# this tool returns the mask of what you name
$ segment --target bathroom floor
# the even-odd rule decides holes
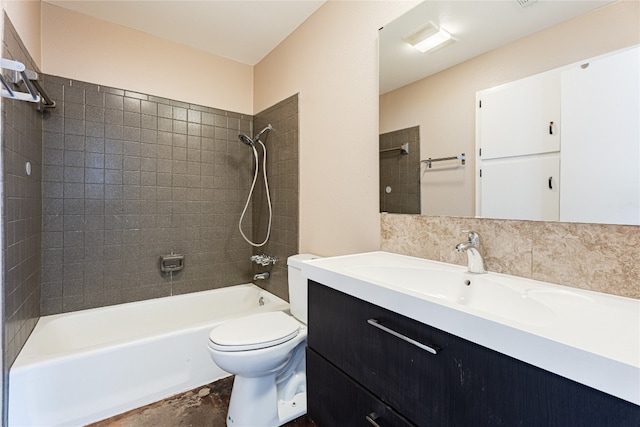
[[[234,377],[228,377],[207,385],[119,415],[91,424],[86,427],[226,427],[225,420]],[[316,423],[304,416],[285,424],[288,427],[316,427]]]

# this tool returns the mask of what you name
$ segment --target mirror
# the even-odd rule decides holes
[[[419,126],[420,159],[453,157],[467,152],[466,164],[462,165],[457,161],[434,163],[430,169],[423,163],[420,169],[421,213],[425,215],[476,216],[476,166],[475,157],[476,125],[476,93],[497,86],[639,43],[636,26],[637,11],[627,2],[595,1],[557,1],[553,2],[510,0],[506,1],[431,1],[422,3],[381,29],[379,33],[380,53],[380,135]],[[456,40],[435,51],[420,53],[402,39],[428,22],[447,30]],[[608,34],[607,43],[602,43],[601,34]]]

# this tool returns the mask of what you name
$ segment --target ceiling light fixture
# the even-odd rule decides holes
[[[432,23],[433,22],[428,22],[427,24],[415,31],[404,37],[404,40],[411,44],[414,48],[423,53],[452,42],[456,40],[448,32]]]

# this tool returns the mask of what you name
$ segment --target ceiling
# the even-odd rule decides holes
[[[456,0],[452,1],[425,1],[407,13],[380,29],[380,95],[441,71],[462,62],[559,23],[584,14],[613,2],[613,0],[499,0],[467,1]],[[436,51],[420,53],[402,38],[430,21],[451,33],[457,41]],[[519,3],[528,3],[524,7]]]
[[[253,0],[249,1],[241,0],[136,0],[42,0],[48,3],[127,27],[253,66],[262,59],[279,44],[323,4],[326,0]]]
[[[422,3],[401,17],[383,27],[380,32],[380,94],[386,93],[538,31],[583,14],[615,0],[461,0],[439,1],[429,0]],[[326,0],[42,0],[48,3],[127,27],[253,66],[259,62],[322,5]],[[458,41],[432,53],[419,53],[401,38],[429,21],[451,32]]]

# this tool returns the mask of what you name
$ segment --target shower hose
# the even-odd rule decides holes
[[[251,147],[253,151],[256,165],[252,184],[248,195],[247,200],[239,220],[238,228],[242,236],[246,242],[255,247],[260,247],[266,244],[270,236],[272,220],[272,205],[270,197],[267,177],[266,168],[266,162],[267,154],[266,147],[260,139],[256,141],[261,145],[263,153],[262,169],[266,195],[269,212],[269,218],[267,231],[265,239],[260,243],[253,242],[245,235],[242,229],[242,223],[252,197],[259,172],[259,161],[258,152],[253,144]]]

